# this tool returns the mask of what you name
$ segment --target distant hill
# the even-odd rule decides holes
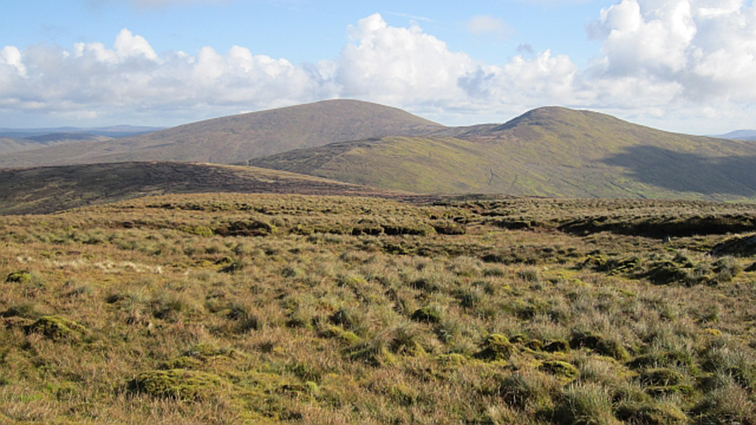
[[[121,163],[95,164],[0,170],[0,214],[41,214],[93,204],[100,204],[156,194],[222,192],[378,196],[393,196],[397,193],[284,172],[247,167],[189,163],[149,162],[129,162]]]
[[[71,142],[80,141],[102,141],[109,140],[112,138],[86,133],[78,133],[72,132],[70,133],[55,133],[36,136],[26,137],[25,140],[42,144],[50,144],[71,141]]]
[[[417,137],[387,137],[328,145],[249,160],[250,165],[319,176],[336,180],[379,187],[425,193],[489,193],[565,197],[680,198],[718,200],[756,200],[756,144],[744,142],[670,133],[626,122],[604,114],[548,106],[531,111],[504,124],[441,130],[429,136]]]
[[[146,160],[189,161],[220,163],[238,163],[246,159],[270,155],[295,149],[320,146],[328,143],[391,135],[410,136],[441,130],[445,127],[401,110],[371,103],[352,100],[332,100],[309,104],[219,118],[185,125],[135,137],[102,142],[56,146],[33,152],[23,152],[0,158],[0,168],[26,166],[133,161]]]
[[[0,138],[0,155],[10,154],[16,152],[29,151],[48,147],[57,144],[72,143],[86,141],[91,141],[95,142],[111,140],[112,138],[103,136],[85,133],[71,133],[65,132],[61,133],[46,134],[22,138]]]
[[[727,139],[742,140],[749,140],[756,141],[756,130],[738,130],[722,135],[716,137]]]
[[[9,153],[22,151],[28,149],[26,146],[28,142],[22,139],[19,139],[7,137],[0,137],[0,155]]]
[[[21,138],[28,138],[60,133],[84,133],[92,135],[114,138],[133,136],[148,133],[164,129],[159,127],[120,125],[118,126],[96,127],[88,128],[72,127],[36,128],[18,128],[14,129],[8,128],[0,128],[0,137]]]

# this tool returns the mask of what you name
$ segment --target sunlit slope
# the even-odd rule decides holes
[[[244,167],[207,164],[157,162],[130,162],[46,167],[23,169],[0,170],[0,214],[41,214],[93,204],[100,204],[150,195],[177,193],[217,193],[222,192],[339,195],[384,195],[388,192],[313,177],[272,170]]]
[[[445,127],[398,109],[361,101],[347,100],[333,100],[219,118],[180,126],[139,136],[103,142],[56,146],[33,152],[25,152],[0,157],[0,168],[24,166],[159,160],[164,161],[193,161],[229,164],[242,162],[247,159],[279,153],[295,149],[313,147],[335,142],[391,135],[418,135],[440,130]]]
[[[533,110],[503,125],[473,127],[466,129],[448,129],[427,137],[392,137],[337,144],[285,153],[249,161],[251,165],[325,177],[342,181],[417,192],[476,193],[576,197],[674,198],[729,200],[756,199],[756,146],[752,143],[671,133],[629,123],[604,114],[550,107]]]

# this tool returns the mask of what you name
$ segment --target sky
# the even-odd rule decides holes
[[[695,134],[721,134],[737,129],[756,129],[756,12],[752,0],[550,0],[405,1],[391,0],[37,0],[1,2],[0,10],[0,128],[85,127],[127,124],[166,127],[227,115],[338,98],[360,99],[397,107],[446,125],[466,125],[506,121],[537,107],[554,105],[607,113],[629,121],[666,130]]]

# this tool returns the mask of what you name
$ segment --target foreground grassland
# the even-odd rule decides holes
[[[754,206],[682,202],[514,200],[446,200],[425,207],[369,198],[225,194],[152,197],[44,216],[0,217],[0,422],[81,423],[226,423],[294,421],[313,423],[400,423],[715,424],[756,424],[756,266],[756,242],[743,237],[756,229]]]

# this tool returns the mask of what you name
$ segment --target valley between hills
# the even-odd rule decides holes
[[[58,142],[42,147],[11,140],[0,155],[0,423],[235,423],[698,424],[756,424],[756,143],[668,133],[592,112],[550,107],[537,109],[504,123],[449,128],[394,108],[359,101],[337,100],[215,119],[134,136]]]

